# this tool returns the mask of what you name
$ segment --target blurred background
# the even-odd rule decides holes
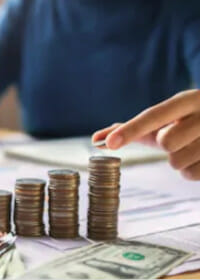
[[[19,113],[19,108],[17,100],[16,91],[14,88],[8,88],[5,95],[1,98],[0,107],[0,128],[6,128],[14,130],[21,130],[20,120]],[[7,0],[0,0],[0,5],[1,5]],[[30,0],[26,0],[28,1]]]

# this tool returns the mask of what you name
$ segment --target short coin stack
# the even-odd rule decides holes
[[[71,170],[67,170],[53,170],[48,172],[50,180],[49,181],[49,189],[48,187],[49,195],[49,222],[50,228],[49,233],[51,237],[58,238],[74,238],[78,237],[79,233],[78,211],[79,193],[80,176],[78,172]]]
[[[119,197],[120,187],[120,169],[121,161],[119,158],[111,157],[90,157],[89,170],[90,174],[89,179],[89,184],[90,188],[89,195],[88,225],[88,238],[96,240],[112,240],[116,239],[118,234],[117,230],[118,220]]]
[[[0,190],[0,232],[2,232],[9,233],[10,231],[11,225],[10,221],[11,211],[11,207],[12,193],[4,190]]]
[[[16,181],[15,192],[15,211],[14,218],[16,229],[16,234],[22,236],[33,237],[37,237],[45,235],[44,229],[43,218],[44,203],[45,187],[46,183],[44,180],[36,179],[19,179]]]

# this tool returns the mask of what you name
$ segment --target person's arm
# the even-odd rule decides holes
[[[25,16],[27,5],[30,0],[7,0],[0,8],[0,94],[10,85],[18,82],[20,72],[21,54],[21,45],[23,36],[23,32]]]

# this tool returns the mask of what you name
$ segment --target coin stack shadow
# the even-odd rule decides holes
[[[9,233],[11,229],[11,209],[12,193],[4,190],[0,190],[0,232],[7,233]]]
[[[36,179],[17,179],[15,187],[15,207],[14,218],[16,230],[16,234],[21,236],[34,237],[39,237],[45,235],[43,219],[44,205],[45,187],[46,183],[44,180]]]
[[[90,188],[89,193],[88,225],[88,238],[95,240],[100,240],[104,241],[109,240],[116,240],[118,233],[117,229],[118,227],[118,215],[119,203],[120,181],[120,169],[121,161],[119,158],[111,157],[100,157],[91,157],[89,164],[89,181],[88,183]]]
[[[79,191],[80,177],[78,172],[72,170],[62,169],[60,170],[52,170],[48,172],[49,178],[49,185],[48,189],[49,193],[49,235],[55,238],[75,238],[79,236],[78,206],[79,198]]]

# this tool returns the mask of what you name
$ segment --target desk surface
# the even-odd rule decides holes
[[[163,279],[200,279],[200,269],[199,271],[192,273],[186,273],[175,276],[167,277],[163,277]],[[0,138],[3,137],[7,136],[12,134],[13,132],[8,130],[2,129],[0,131]]]

